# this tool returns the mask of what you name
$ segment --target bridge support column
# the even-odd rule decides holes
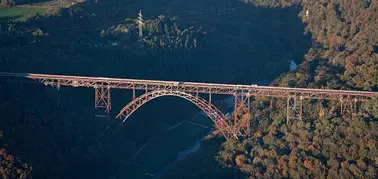
[[[287,123],[288,123],[292,120],[302,120],[302,112],[303,107],[302,102],[303,98],[301,95],[300,97],[294,96],[289,96],[287,99]]]
[[[355,97],[354,99],[350,98],[349,94],[348,96],[344,97],[341,97],[339,100],[341,110],[341,114],[343,115],[350,114],[354,115],[356,113],[357,109],[357,100]]]
[[[102,88],[94,87],[95,91],[95,108],[98,109],[104,110],[105,113],[109,114],[111,109],[111,100],[110,91],[110,87],[104,88]]]
[[[245,93],[241,93],[239,94],[235,94],[234,109],[234,120],[233,129],[236,133],[240,135],[245,136],[250,134],[250,95]]]
[[[133,89],[132,87],[133,92],[133,96],[132,99],[133,101],[136,97],[136,95],[135,84],[133,84]]]

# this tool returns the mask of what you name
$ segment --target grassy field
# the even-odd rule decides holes
[[[16,20],[21,21],[25,21],[30,17],[35,14],[40,13],[44,13],[46,10],[46,8],[40,7],[14,7],[12,8],[0,8],[0,19],[7,18],[13,18]]]

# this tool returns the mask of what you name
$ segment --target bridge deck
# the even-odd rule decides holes
[[[245,85],[223,84],[209,83],[187,82],[182,83],[177,81],[147,80],[101,77],[74,76],[64,75],[41,74],[27,73],[16,73],[0,72],[0,76],[28,78],[38,80],[47,85],[60,86],[88,87],[97,88],[114,88],[123,89],[146,90],[176,90],[191,93],[232,94],[231,95],[238,93],[244,93],[252,96],[287,97],[295,96],[303,98],[314,99],[338,100],[345,98],[353,99],[357,101],[363,101],[371,99],[374,96],[378,94],[378,92],[357,91],[341,90],[317,89],[295,88],[264,86]]]

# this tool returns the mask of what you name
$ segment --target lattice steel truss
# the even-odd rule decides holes
[[[349,95],[345,96],[344,96],[339,99],[339,102],[341,110],[341,114],[344,115],[349,114],[353,115],[356,114],[357,108],[357,104],[358,100],[355,98],[351,98],[351,96]]]
[[[363,101],[370,100],[373,96],[378,94],[377,92],[354,91],[342,90],[315,89],[278,87],[264,86],[240,85],[225,84],[203,83],[186,82],[181,84],[179,82],[171,81],[146,80],[126,79],[115,78],[93,77],[58,75],[34,74],[8,73],[0,72],[0,76],[24,77],[38,80],[46,85],[59,86],[88,87],[109,88],[123,89],[146,90],[150,91],[157,90],[172,90],[186,92],[188,93],[225,94],[233,95],[239,91],[248,91],[250,96],[257,96],[274,97],[287,98],[291,96],[301,96],[305,99],[313,99],[336,100],[348,95],[351,99],[355,99],[358,101]]]
[[[234,122],[233,127],[235,131],[238,131],[238,134],[242,136],[246,136],[250,134],[250,114],[251,106],[250,97],[248,93],[236,93],[235,95],[234,93],[235,98],[234,103]]]
[[[110,87],[106,88],[100,88],[94,87],[95,91],[95,107],[96,109],[100,109],[104,110],[105,113],[109,114],[111,109],[111,100]]]
[[[233,137],[237,138],[237,134],[230,126],[225,119],[225,117],[222,112],[217,109],[214,105],[203,99],[198,96],[194,96],[185,92],[177,91],[160,90],[158,91],[154,91],[148,92],[136,98],[131,102],[124,107],[116,117],[120,119],[124,122],[128,119],[128,117],[140,107],[146,103],[150,101],[159,97],[166,96],[174,96],[178,97],[183,98],[191,102],[197,106],[208,115],[210,119],[214,122],[215,125],[221,132],[226,139]]]
[[[129,89],[133,91],[133,101],[126,105],[117,116],[117,118],[122,118],[124,122],[134,111],[147,102],[161,96],[177,96],[189,100],[203,110],[213,121],[216,127],[220,129],[223,135],[228,139],[232,137],[236,138],[241,135],[248,135],[250,132],[250,96],[258,96],[282,98],[287,98],[287,122],[294,120],[302,120],[302,103],[303,99],[311,99],[338,100],[341,108],[341,114],[355,113],[357,109],[357,103],[370,100],[378,94],[377,92],[354,91],[340,90],[314,89],[274,87],[268,86],[242,85],[185,82],[127,79],[116,78],[94,77],[76,76],[41,74],[21,73],[12,73],[0,72],[0,76],[11,77],[19,77],[37,80],[46,85],[56,86],[89,87],[95,89],[95,108],[104,110],[108,115],[111,109],[111,99],[110,92],[111,88],[118,89]],[[216,107],[211,104],[211,94],[226,94],[235,96],[235,104],[234,121],[230,123],[226,121],[224,116]],[[209,94],[209,102],[197,96],[200,93],[205,94]],[[136,90],[144,90],[146,93],[136,98]],[[194,93],[195,95],[187,94]]]
[[[288,123],[293,120],[302,120],[303,105],[302,103],[303,97],[299,96],[289,96],[287,99],[287,115],[286,113],[287,119],[287,123]]]

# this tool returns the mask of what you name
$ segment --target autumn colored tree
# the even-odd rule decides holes
[[[3,7],[11,7],[15,6],[15,0],[1,0],[0,6]]]

